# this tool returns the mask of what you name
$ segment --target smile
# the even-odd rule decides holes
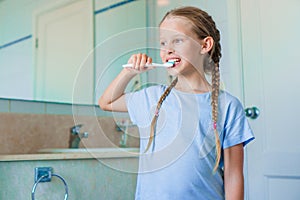
[[[168,59],[167,62],[173,62],[174,64],[174,66],[172,68],[178,65],[181,61],[181,59],[179,58],[170,58],[172,59]]]

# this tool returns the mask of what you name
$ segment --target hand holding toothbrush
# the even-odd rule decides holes
[[[171,67],[175,65],[176,60],[170,60],[164,64],[160,64],[152,63],[152,58],[144,54],[135,54],[130,57],[127,64],[123,65],[123,69],[117,76],[109,85],[106,89],[103,94],[99,99],[99,106],[104,110],[108,111],[127,112],[127,107],[125,99],[125,94],[126,94],[125,90],[127,86],[132,79],[134,77],[138,74],[145,72],[152,69],[156,67]]]
[[[146,55],[147,54],[143,54],[139,53],[141,54],[136,54],[132,55],[128,61],[128,64],[124,64],[123,67],[124,68],[131,68],[139,71],[142,72],[152,69],[156,67],[167,67],[165,68],[172,67],[174,64],[174,62],[167,62],[163,64],[157,63],[152,63],[152,58]]]

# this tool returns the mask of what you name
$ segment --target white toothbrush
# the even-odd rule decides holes
[[[174,66],[175,62],[173,61],[169,61],[167,62],[162,64],[158,63],[156,63],[146,64],[145,67],[152,67],[150,66],[157,67],[166,67],[166,68]],[[133,66],[132,64],[126,64],[122,65],[123,67],[124,68],[130,67],[129,68]]]

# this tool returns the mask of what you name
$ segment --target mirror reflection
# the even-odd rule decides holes
[[[0,39],[1,49],[0,53],[1,57],[0,62],[0,93],[2,98],[7,98],[55,102],[81,104],[96,104],[95,89],[95,76],[102,71],[99,61],[94,59],[94,47],[101,43],[110,37],[121,32],[135,28],[145,27],[147,22],[146,17],[146,1],[138,1],[134,2],[128,1],[121,2],[97,1],[86,0],[80,1],[73,0],[53,1],[35,1],[29,0],[20,2],[16,1],[0,1],[1,17],[1,35]]]

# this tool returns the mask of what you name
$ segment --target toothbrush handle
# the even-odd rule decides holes
[[[146,64],[145,67],[152,67],[150,66],[157,67],[170,67],[170,66],[163,64],[156,63],[152,63],[150,64]],[[121,66],[123,66],[123,68],[128,68],[132,67],[132,64],[125,64]]]

